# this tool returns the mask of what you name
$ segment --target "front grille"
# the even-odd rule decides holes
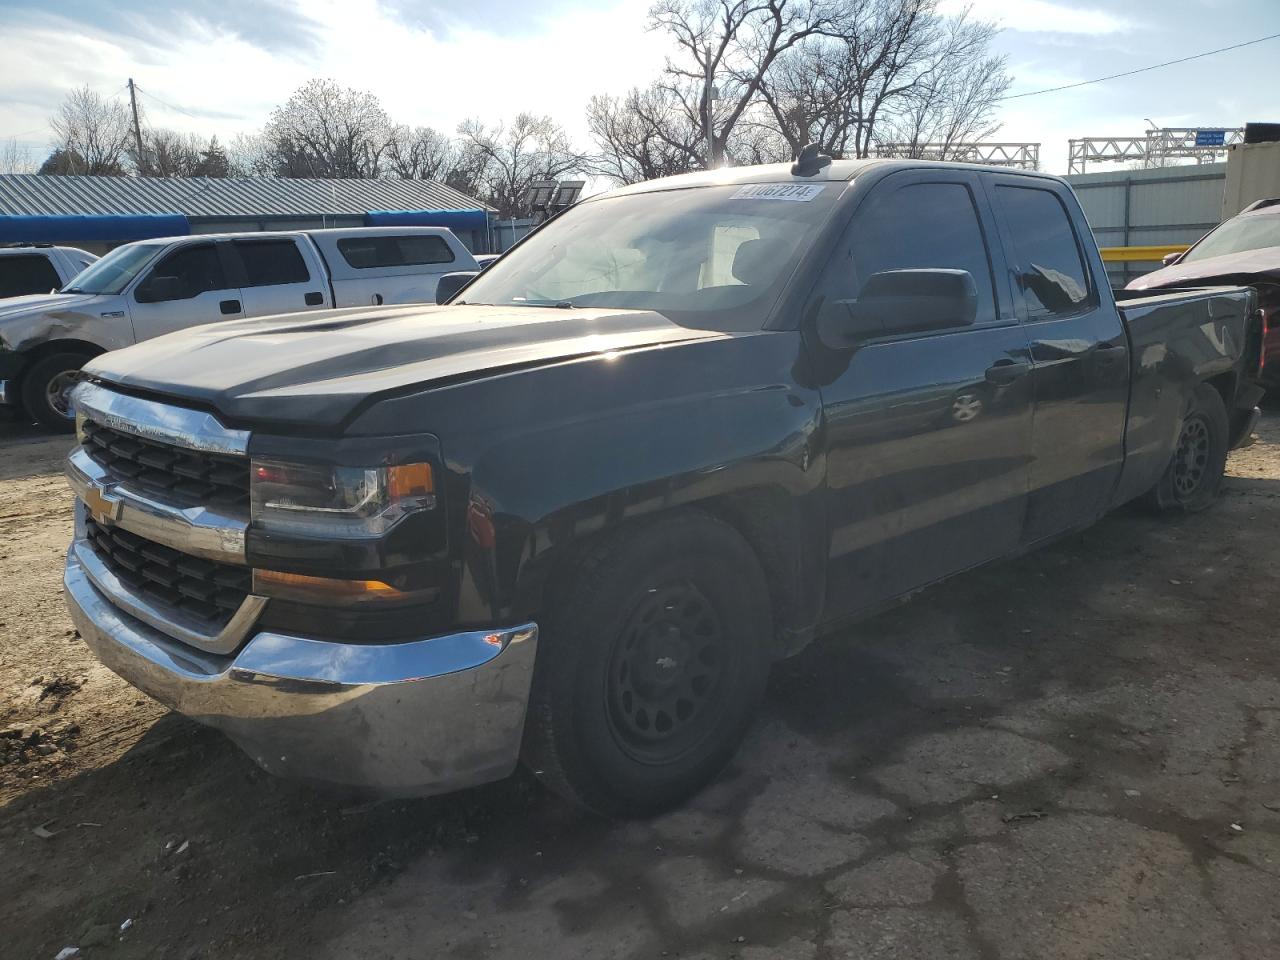
[[[82,426],[84,449],[89,456],[115,478],[122,479],[141,489],[157,492],[169,498],[210,506],[226,506],[247,508],[249,501],[249,469],[247,461],[238,457],[191,450],[116,430],[87,419]]]
[[[153,542],[121,529],[102,526],[90,518],[85,519],[87,538],[98,557],[120,580],[139,592],[202,621],[214,632],[221,630],[240,606],[251,589],[251,572],[248,568],[203,560]]]

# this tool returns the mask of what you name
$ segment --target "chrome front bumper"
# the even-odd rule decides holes
[[[113,604],[91,580],[73,545],[65,568],[64,589],[72,618],[84,641],[110,670],[172,709],[225,732],[264,769],[274,774],[369,788],[391,796],[420,796],[442,793],[502,778],[512,773],[518,757],[537,644],[537,625],[447,635],[394,644],[338,643],[258,631],[232,656],[208,653],[179,642]]]

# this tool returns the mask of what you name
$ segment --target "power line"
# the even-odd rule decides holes
[[[1134,75],[1170,66],[1188,62],[1225,52],[1280,38],[1280,33],[1165,62],[1094,79],[1033,91],[1005,96],[1001,100],[1011,100],[1066,90]]]
[[[196,120],[202,120],[207,119],[196,115],[187,110],[169,103],[152,94],[148,91],[135,84],[136,91],[142,93],[149,98],[170,109]]]

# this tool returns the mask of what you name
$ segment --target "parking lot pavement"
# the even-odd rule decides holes
[[[63,726],[51,754],[0,767],[0,922],[15,956],[46,957],[89,939],[84,956],[475,958],[949,958],[1280,958],[1280,664],[1274,622],[1280,503],[1280,416],[1267,416],[1258,445],[1234,455],[1222,500],[1210,513],[1172,523],[1126,508],[1089,531],[1016,561],[960,577],[875,620],[822,641],[777,669],[759,722],[725,776],[683,809],[648,823],[611,824],[582,816],[544,794],[524,776],[465,794],[425,801],[376,803],[270,779],[217,735],[160,708],[93,664],[62,616],[57,588],[69,501],[54,475],[60,441],[26,440],[25,467],[14,467],[14,441],[0,441],[0,689],[5,695],[0,725]]]

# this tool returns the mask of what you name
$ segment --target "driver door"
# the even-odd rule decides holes
[[[822,345],[812,330],[806,332],[806,346],[822,398],[827,435],[828,513],[830,532],[827,610],[832,617],[860,612],[949,575],[1014,550],[1019,544],[1026,511],[1032,411],[1030,354],[1026,335],[1016,316],[1009,286],[994,265],[1001,262],[996,230],[979,181],[963,171],[896,173],[878,184],[860,206],[827,265],[816,294],[833,300],[856,299],[866,278],[881,271],[911,269],[961,269],[972,275],[979,296],[973,324],[878,337],[841,351]]]
[[[133,290],[131,309],[136,339],[140,341],[192,326],[244,316],[240,289],[230,284],[222,253],[214,241],[186,244],[163,256],[146,274]]]

